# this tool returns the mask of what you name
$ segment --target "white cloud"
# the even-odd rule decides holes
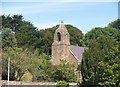
[[[32,23],[35,24],[35,28],[36,26],[39,30],[42,29],[51,28],[57,24],[56,22],[51,22],[47,23],[43,23],[37,24],[39,23]]]
[[[60,24],[61,20],[57,21],[51,22],[50,21],[48,22],[38,23],[36,22],[32,23],[36,25],[37,26],[34,26],[40,29],[52,28],[52,27]],[[65,26],[66,24],[70,24],[72,23],[66,22],[65,21]]]
[[[63,3],[39,3],[41,2],[37,3],[33,2],[35,3],[30,4],[32,3],[25,4],[27,5],[23,5],[19,4],[21,5],[17,4],[15,6],[15,2],[13,6],[8,6],[4,5],[6,6],[3,5],[2,10],[3,10],[3,14],[32,14],[35,13],[33,14],[38,13],[48,12],[46,13],[50,12],[54,12],[62,10],[64,10],[66,9],[62,9],[60,6],[60,5],[63,6],[62,4],[65,4]],[[58,6],[59,5],[59,8]]]

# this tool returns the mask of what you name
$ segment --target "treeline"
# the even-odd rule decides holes
[[[62,80],[70,82],[76,82],[77,80],[75,72],[76,73],[77,72],[74,66],[68,63],[64,60],[61,60],[61,64],[57,66],[53,66],[50,61],[51,59],[51,46],[53,42],[53,38],[54,32],[58,27],[58,25],[55,26],[51,28],[45,29],[40,30],[37,28],[31,23],[23,19],[22,15],[12,15],[14,16],[6,15],[2,15],[2,20],[3,24],[2,29],[2,41],[3,55],[2,57],[3,69],[2,73],[3,79],[7,79],[7,65],[8,57],[12,58],[11,59],[11,68],[10,78],[11,80],[34,81],[57,81]],[[72,45],[76,45],[83,46],[87,47],[87,48],[83,54],[82,64],[78,66],[77,70],[81,71],[82,75],[83,82],[81,83],[84,85],[90,85],[114,87],[119,87],[120,85],[120,32],[120,19],[118,19],[108,24],[108,27],[103,27],[105,28],[98,27],[94,28],[90,31],[84,35],[83,34],[79,29],[71,25],[66,25],[66,26],[71,37],[70,40]]]
[[[120,21],[119,19],[109,24],[108,27],[101,28],[99,27],[93,29],[85,35],[83,40],[84,44],[89,48],[83,53],[83,57],[81,67],[79,67],[81,71],[83,79],[83,85],[88,86],[95,86],[102,87],[100,86],[107,87],[120,87],[120,26]]]
[[[10,80],[16,80],[21,81],[25,80],[36,81],[53,81],[64,80],[70,82],[75,82],[76,80],[75,70],[74,66],[70,64],[63,60],[61,61],[61,65],[57,66],[52,66],[51,61],[50,63],[51,57],[51,47],[53,42],[53,38],[55,30],[58,28],[58,25],[55,26],[51,28],[46,29],[42,29],[40,30],[33,25],[33,24],[29,22],[24,20],[22,15],[12,15],[14,16],[6,15],[2,15],[2,31],[1,29],[2,35],[1,33],[2,39],[2,47],[3,51],[2,58],[2,79],[7,80],[7,68],[8,58],[10,57]],[[77,28],[71,25],[66,25],[67,29],[68,27],[68,32],[70,33],[71,37],[71,44],[76,45],[82,45],[82,43],[81,41],[83,37],[83,33]],[[67,73],[66,71],[67,69]]]
[[[2,78],[3,80],[7,80],[7,76],[8,76],[7,72],[8,64],[8,58],[10,58],[10,80],[19,81],[31,81],[29,82],[34,81],[34,82],[39,81],[49,81],[53,82],[62,80],[62,81],[66,80],[64,81],[71,82],[75,82],[76,80],[75,70],[74,66],[70,64],[63,60],[61,60],[61,64],[59,65],[53,66],[50,61],[51,57],[43,53],[41,54],[39,54],[38,50],[36,50],[33,52],[27,51],[29,50],[25,50],[22,48],[10,48],[6,50],[3,50],[2,59]]]
[[[53,38],[55,30],[58,28],[58,25],[55,26],[51,28],[46,29],[42,29],[40,30],[31,23],[27,21],[24,20],[22,15],[12,15],[14,16],[6,15],[2,15],[2,28],[10,28],[14,33],[15,31],[15,36],[17,43],[17,47],[27,48],[27,49],[31,50],[38,49],[40,53],[44,53],[50,55],[51,55],[51,46],[53,42]],[[81,46],[82,44],[82,42],[80,41],[83,37],[83,33],[77,28],[71,25],[66,25],[67,28],[69,33],[70,33],[71,37],[70,40],[71,38],[71,44],[73,45],[77,45],[77,44]]]

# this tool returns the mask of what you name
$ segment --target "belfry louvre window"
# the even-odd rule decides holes
[[[58,41],[61,41],[61,33],[59,32],[57,33]]]

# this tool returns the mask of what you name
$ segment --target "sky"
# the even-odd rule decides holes
[[[43,2],[44,1],[39,2],[35,0],[29,0],[29,2],[25,0],[23,1],[25,2],[19,2],[19,0],[16,2],[13,0],[4,0],[2,3],[2,14],[6,15],[10,14],[11,16],[14,15],[18,14],[19,15],[23,15],[24,20],[31,22],[34,26],[40,29],[43,29],[52,27],[60,23],[61,21],[61,19],[64,23],[65,24],[70,24],[80,29],[84,34],[91,30],[92,28],[99,27],[105,27],[110,23],[118,18],[118,4],[117,0],[116,0],[113,2],[110,0],[111,1],[101,2],[93,2],[95,1],[90,2],[84,1],[84,2],[76,0],[66,0],[65,2],[62,0],[58,2],[48,0]]]

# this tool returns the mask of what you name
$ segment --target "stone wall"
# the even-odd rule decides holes
[[[66,58],[69,56],[69,52],[70,46],[62,45],[57,45],[55,46],[56,45],[52,46],[52,63],[53,65],[57,65],[60,64],[60,59],[64,59],[63,58],[68,61]]]
[[[54,41],[52,45],[52,64],[55,65],[59,65],[60,63],[60,59],[62,58],[63,60],[63,57],[66,61],[68,59],[65,59],[69,56],[70,42],[70,36],[68,32],[66,27],[65,26],[63,22],[61,22],[61,23],[56,31],[55,30],[54,37]]]
[[[2,83],[1,86],[4,87],[56,87],[56,84],[58,83],[52,82],[21,82],[13,81],[9,81],[9,83],[6,81],[1,80],[0,82]],[[77,87],[77,83],[69,83],[69,87]]]
[[[78,66],[78,61],[75,57],[70,51],[69,49],[69,56],[67,60],[76,67]]]

